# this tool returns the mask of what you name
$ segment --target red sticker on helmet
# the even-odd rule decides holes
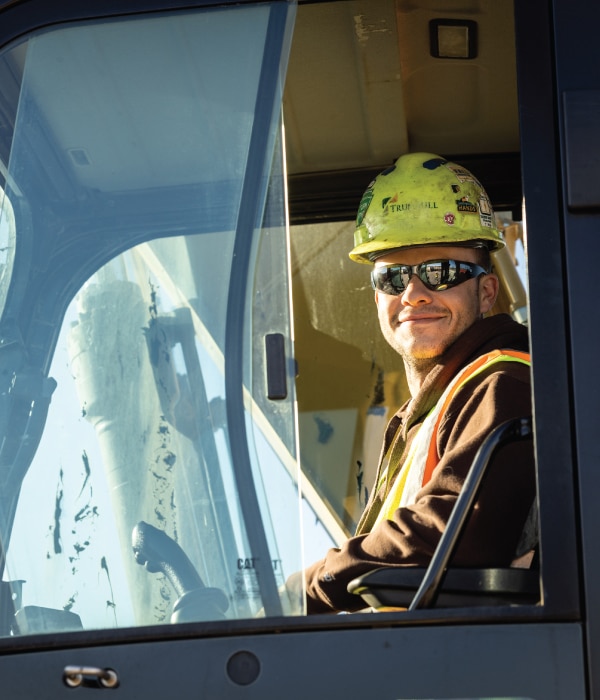
[[[444,219],[445,223],[451,226],[454,225],[455,221],[455,216],[453,213],[449,212],[445,214]]]

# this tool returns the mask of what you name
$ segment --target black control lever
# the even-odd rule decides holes
[[[215,619],[224,619],[228,604],[226,594],[220,589],[206,587],[191,561],[181,547],[163,531],[141,520],[132,530],[132,546],[136,562],[152,573],[162,572],[168,579],[179,597],[174,606],[170,622],[180,622]]]
[[[136,562],[144,567],[151,573],[161,572],[166,575],[179,597],[188,592],[205,586],[195,568],[181,547],[163,531],[141,520],[134,528],[132,534],[132,546]]]

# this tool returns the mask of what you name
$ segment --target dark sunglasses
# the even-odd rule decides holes
[[[401,295],[408,285],[412,275],[416,275],[427,288],[432,291],[442,291],[456,286],[484,274],[489,272],[481,266],[473,263],[455,260],[430,260],[414,265],[395,264],[381,265],[374,267],[371,274],[372,288],[388,295]]]

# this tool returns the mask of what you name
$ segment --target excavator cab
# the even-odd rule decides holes
[[[593,315],[600,171],[600,66],[594,54],[600,11],[581,0],[451,0],[120,0],[0,1],[0,696],[66,698],[99,690],[125,698],[381,697],[408,700],[527,700],[598,697],[600,612],[595,534],[598,530],[596,326]],[[453,571],[450,557],[485,472],[486,450],[429,570],[407,572],[403,582],[376,571],[351,585],[366,609],[353,615],[307,616],[302,596],[290,596],[285,581],[351,535],[370,492],[386,421],[409,395],[401,364],[379,333],[367,268],[349,260],[355,216],[364,190],[376,174],[410,150],[439,153],[473,170],[488,190],[509,246],[492,261],[503,285],[498,309],[528,326],[532,350],[533,415],[508,428],[510,439],[533,439],[537,473],[535,566],[522,573]]]

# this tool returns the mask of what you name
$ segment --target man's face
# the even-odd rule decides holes
[[[403,358],[406,362],[414,366],[430,366],[464,331],[493,306],[498,292],[498,281],[495,275],[489,274],[477,279],[472,279],[442,291],[430,291],[417,276],[413,275],[405,289],[400,295],[394,296],[376,290],[375,297],[380,325],[384,336],[388,342]],[[408,248],[395,251],[378,258],[376,265],[395,263],[413,265],[430,260],[450,259],[477,263],[477,252],[470,248],[450,246],[425,246],[416,248]]]

